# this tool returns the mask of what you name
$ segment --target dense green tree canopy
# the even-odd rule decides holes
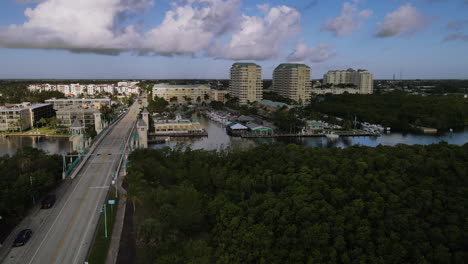
[[[60,92],[56,91],[33,92],[28,90],[26,84],[22,83],[18,83],[14,82],[15,83],[1,84],[0,87],[0,105],[8,103],[14,104],[23,102],[42,103],[46,100],[54,97],[59,98],[63,98],[64,94]]]
[[[462,128],[468,125],[468,102],[466,99],[452,96],[430,96],[410,95],[400,92],[380,95],[352,95],[348,94],[340,95],[326,96],[324,100],[313,101],[311,105],[306,109],[310,112],[319,112],[352,120],[356,117],[360,121],[364,121],[383,125],[392,128],[392,130],[408,132],[413,130],[412,125],[427,127],[431,127],[444,130]]]
[[[32,205],[33,201],[37,201],[45,194],[53,188],[61,179],[62,164],[60,155],[49,155],[40,150],[31,148],[23,148],[11,157],[7,155],[0,157],[0,215],[3,219],[0,222],[0,236],[8,233],[9,229],[22,217],[27,209]]]
[[[359,147],[322,149],[302,148],[295,145],[262,146],[245,151],[229,150],[221,152],[194,150],[169,149],[136,151],[131,154],[128,181],[131,197],[138,199],[136,228],[142,263],[464,263],[468,258],[468,157],[468,145],[456,146],[441,143],[427,146]]]

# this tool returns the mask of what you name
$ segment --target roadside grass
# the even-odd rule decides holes
[[[89,264],[98,264],[105,263],[107,256],[112,235],[113,227],[114,227],[117,210],[118,203],[119,199],[117,198],[114,205],[106,204],[107,216],[107,239],[105,236],[105,221],[104,212],[100,212],[100,217],[94,239],[91,245],[90,253],[87,260]],[[115,199],[107,197],[106,202],[110,199]]]
[[[33,136],[37,134],[43,135],[54,136],[68,136],[71,134],[67,133],[58,133],[59,129],[57,129],[46,127],[43,127],[39,128],[32,128],[28,130],[20,132],[12,132],[6,131],[0,132],[0,135],[29,135]]]

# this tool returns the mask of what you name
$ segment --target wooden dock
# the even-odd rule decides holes
[[[244,138],[273,138],[290,137],[294,137],[298,138],[305,137],[326,137],[326,134],[294,134],[283,133],[279,134],[266,135],[254,134],[242,134],[241,137]],[[337,133],[335,134],[341,137],[351,137],[370,136],[379,136],[382,134],[376,133],[371,133],[368,132],[364,133]]]
[[[159,137],[207,137],[208,135],[207,131],[202,133],[156,133],[158,134],[152,133],[148,134],[148,138]]]

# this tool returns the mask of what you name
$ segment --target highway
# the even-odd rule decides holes
[[[66,183],[57,190],[58,198],[53,208],[45,210],[36,209],[20,223],[14,232],[26,228],[32,229],[33,235],[25,246],[11,249],[11,240],[0,249],[6,251],[3,260],[4,264],[23,263],[36,263],[41,264],[64,263],[69,264],[84,263],[100,214],[100,209],[105,202],[107,192],[116,168],[118,164],[127,139],[131,130],[141,105],[134,103],[126,115],[112,128],[95,149],[93,154],[107,153],[111,155],[91,155],[75,178]]]

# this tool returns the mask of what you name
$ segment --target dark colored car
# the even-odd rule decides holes
[[[30,229],[26,229],[21,231],[20,232],[17,236],[14,242],[13,246],[15,247],[19,247],[25,245],[28,240],[29,240],[32,235],[32,231]]]
[[[46,209],[51,208],[54,204],[56,200],[56,198],[55,194],[48,194],[42,201],[41,207],[42,209]]]

